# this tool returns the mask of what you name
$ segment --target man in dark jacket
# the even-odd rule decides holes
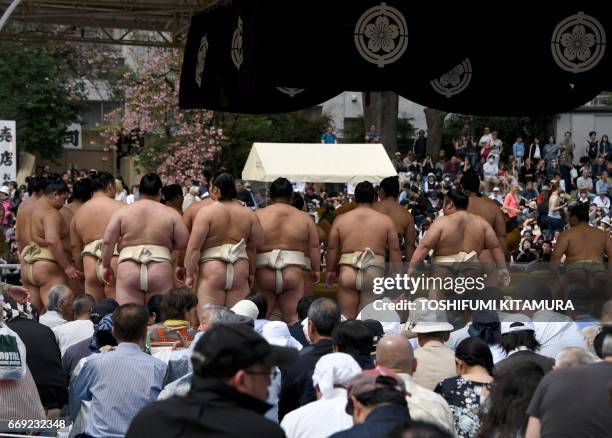
[[[312,375],[317,361],[322,356],[333,352],[331,336],[333,330],[340,322],[340,311],[338,305],[330,299],[321,298],[314,301],[308,310],[308,336],[312,345],[303,349],[298,358],[292,366],[281,370],[281,389],[279,395],[279,422],[288,413],[308,403],[316,400],[312,379]]]
[[[271,406],[265,402],[272,376],[276,366],[287,366],[295,360],[297,353],[294,349],[269,345],[265,340],[245,324],[219,326],[205,333],[197,344],[192,357],[194,372],[190,393],[183,397],[174,397],[167,400],[153,403],[141,410],[130,426],[126,438],[173,437],[236,437],[255,436],[280,438],[285,436],[281,428],[263,416]]]
[[[400,424],[409,424],[411,420],[406,401],[406,391],[404,381],[391,370],[383,367],[379,367],[366,371],[352,378],[348,383],[348,401],[346,409],[347,414],[352,415],[354,424],[352,428],[333,434],[330,438],[380,438],[389,436],[391,431]]]

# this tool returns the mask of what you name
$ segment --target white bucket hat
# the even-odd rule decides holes
[[[414,310],[411,310],[407,321],[407,325],[413,333],[425,333],[453,331],[454,329],[453,325],[448,322],[446,311],[438,309],[430,309],[427,305],[428,300],[425,298],[418,298],[413,302],[415,307]]]

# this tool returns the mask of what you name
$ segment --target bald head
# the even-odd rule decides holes
[[[414,360],[413,349],[408,339],[402,335],[394,334],[390,334],[385,336],[378,342],[376,350],[376,362],[377,366],[383,366],[389,368],[398,372],[402,372],[412,374],[413,370],[413,364]]]

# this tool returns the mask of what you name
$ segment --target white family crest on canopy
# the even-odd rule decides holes
[[[456,66],[451,70],[443,75],[438,79],[430,81],[430,83],[434,90],[440,94],[449,98],[462,92],[469,86],[472,76],[472,67],[470,59],[466,58],[462,63]]]
[[[568,17],[563,20],[556,26],[552,36],[551,48],[553,57],[558,66],[564,70],[573,73],[582,73],[590,70],[597,66],[605,54],[606,44],[606,36],[605,31],[602,25],[597,19],[582,12],[576,14]]]

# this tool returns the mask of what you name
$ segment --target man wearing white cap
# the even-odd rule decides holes
[[[545,373],[551,371],[554,365],[554,360],[548,357],[535,353],[540,347],[540,343],[536,340],[535,327],[532,321],[522,314],[516,314],[510,316],[501,322],[501,329],[502,339],[501,344],[507,355],[507,357],[496,364],[494,370],[494,375],[497,377],[506,372],[516,367],[516,365],[527,362],[532,362],[540,366]]]
[[[348,353],[331,353],[320,358],[316,364],[312,378],[317,397],[317,401],[309,403],[287,414],[282,420],[281,425],[288,438],[300,438],[327,437],[337,432],[351,428],[353,424],[353,418],[345,412],[347,397],[346,383],[353,377],[361,373],[361,369],[357,363]]]
[[[419,298],[414,301],[415,307],[410,313],[408,323],[411,332],[417,334],[419,347],[414,353],[418,366],[413,375],[414,382],[432,391],[440,381],[457,375],[454,351],[443,344],[448,340],[453,327],[447,320],[447,316],[445,310],[430,310],[427,299]]]

